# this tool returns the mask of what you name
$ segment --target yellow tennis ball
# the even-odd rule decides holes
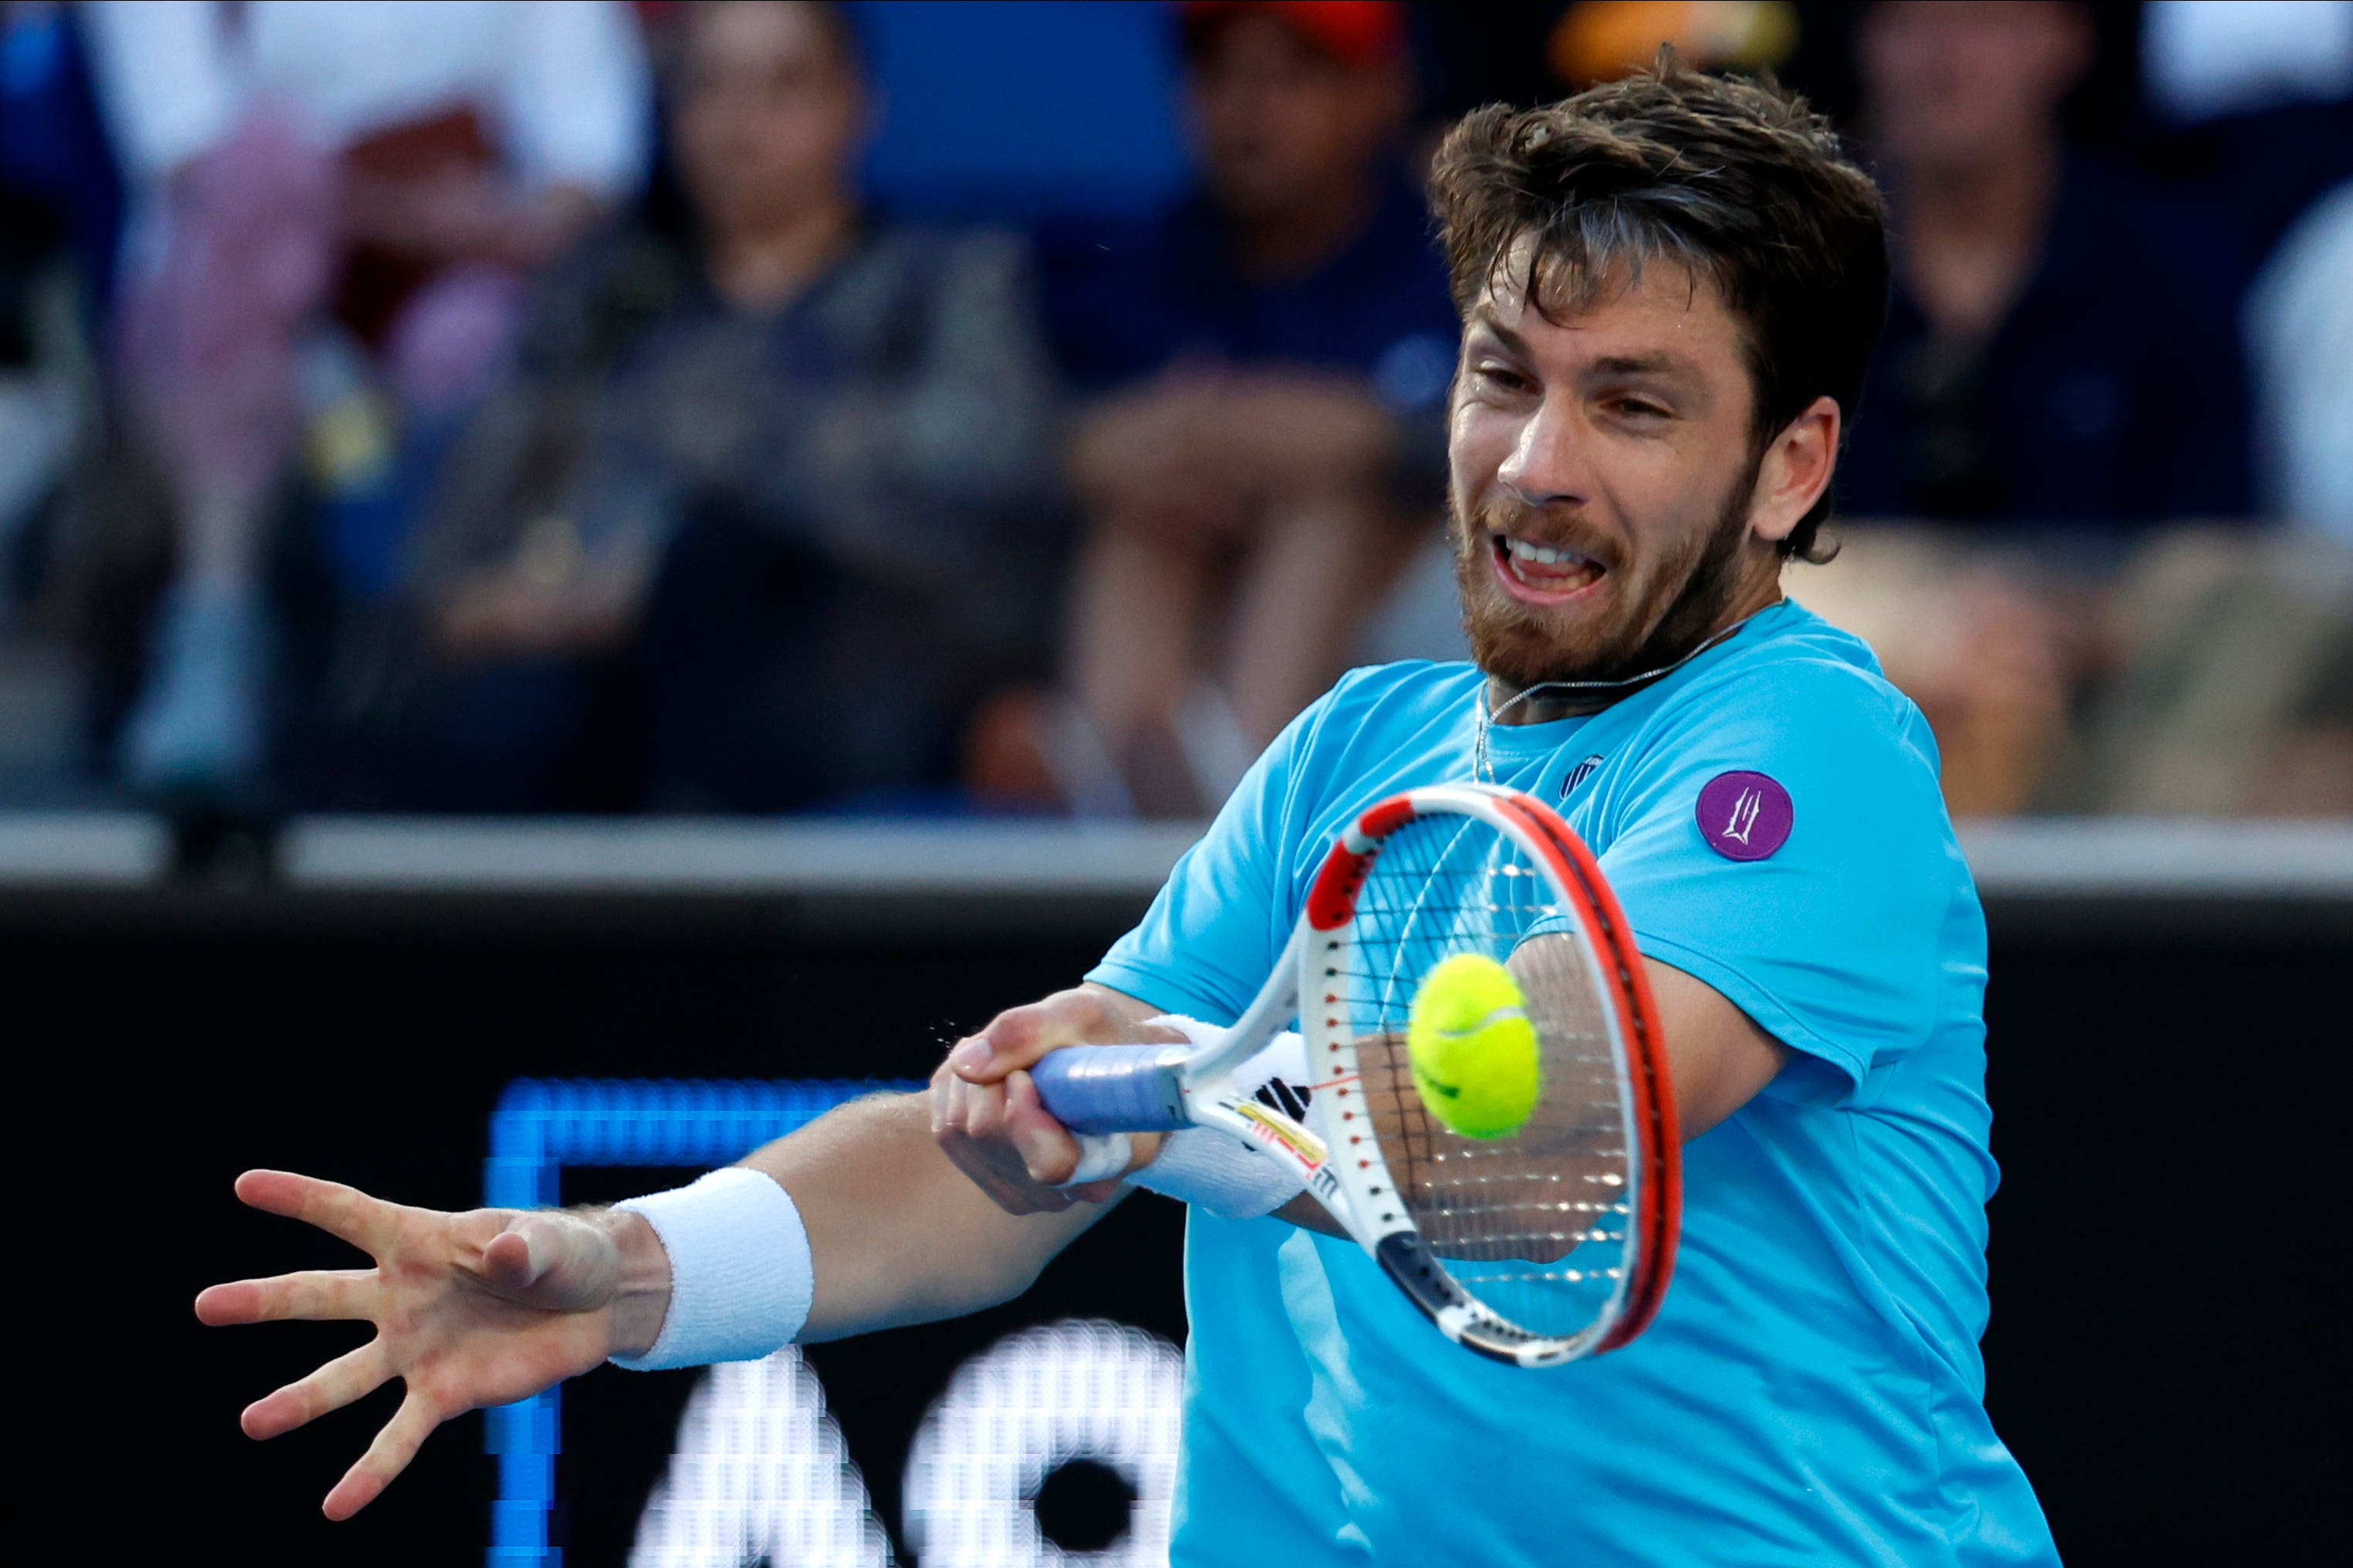
[[[1410,1007],[1408,1032],[1409,1055],[1416,1086],[1430,1114],[1450,1130],[1471,1138],[1499,1139],[1517,1130],[1534,1111],[1541,1091],[1540,1053],[1536,1029],[1527,1016],[1524,994],[1504,965],[1482,954],[1465,952],[1445,958],[1427,974]]]

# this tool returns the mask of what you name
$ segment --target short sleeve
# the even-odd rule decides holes
[[[1157,1006],[1220,1025],[1232,1023],[1244,1011],[1278,962],[1290,928],[1291,854],[1286,826],[1294,814],[1305,761],[1332,699],[1328,695],[1300,715],[1254,763],[1202,838],[1180,859],[1139,925],[1118,942],[1086,978]]]
[[[1599,859],[1645,954],[1695,976],[1806,1059],[1792,1065],[1780,1093],[1847,1100],[1871,1070],[1916,1048],[1936,1028],[1947,920],[1968,880],[1941,800],[1933,742],[1915,708],[1867,672],[1828,661],[1777,668],[1771,679],[1734,674],[1693,692],[1621,778],[1605,818],[1611,831]]]

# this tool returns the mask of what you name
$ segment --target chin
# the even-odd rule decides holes
[[[1463,624],[1474,664],[1486,673],[1514,686],[1584,679],[1592,671],[1620,660],[1610,628],[1589,625],[1601,605],[1581,605],[1567,613],[1549,614],[1508,600],[1486,584],[1467,584],[1463,599]],[[1585,625],[1557,625],[1553,622],[1588,622]]]
[[[1609,661],[1605,652],[1593,648],[1586,638],[1547,635],[1541,626],[1516,616],[1473,616],[1465,617],[1473,662],[1484,672],[1515,687],[1523,687],[1546,681],[1580,679]]]

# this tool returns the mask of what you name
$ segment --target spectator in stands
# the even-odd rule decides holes
[[[92,399],[87,369],[90,328],[102,308],[119,213],[120,193],[95,116],[74,17],[63,9],[0,1],[0,703],[7,702],[9,633],[45,586],[69,468],[86,437]],[[0,737],[0,756],[9,751],[16,737]]]
[[[1892,203],[1895,286],[1890,318],[1840,476],[1847,512],[1974,521],[2134,523],[2179,517],[2238,517],[2247,510],[2246,410],[2221,246],[2158,195],[2064,144],[2060,106],[2090,62],[2094,37],[2085,8],[2056,0],[1991,4],[1882,0],[1861,17],[1857,45],[1868,138]]]
[[[2263,412],[2263,493],[2268,510],[2353,549],[2353,184],[2346,184],[2318,201],[2285,237],[2250,297],[2246,323],[2248,345]]]
[[[1092,401],[1075,424],[1070,467],[1089,522],[1076,584],[1067,672],[1075,703],[1036,717],[1039,746],[1063,799],[1082,809],[1191,814],[1222,798],[1254,753],[1345,665],[1356,627],[1441,503],[1443,399],[1453,364],[1454,317],[1421,201],[1401,172],[1398,142],[1411,104],[1402,5],[1350,0],[1329,4],[1203,2],[1178,8],[1200,192],[1137,238],[1082,245],[1055,273],[1049,300],[1065,372]]]
[[[875,221],[860,209],[855,182],[870,108],[852,24],[833,5],[742,0],[694,9],[685,19],[671,133],[691,232],[673,238],[641,222],[594,237],[543,289],[524,334],[520,374],[479,415],[453,456],[410,571],[416,638],[405,684],[379,698],[374,742],[331,788],[368,804],[506,810],[617,805],[767,811],[871,801],[950,783],[965,712],[1051,619],[1051,552],[1029,531],[1050,473],[1050,381],[1022,246],[993,233],[932,233]]]
[[[155,617],[144,683],[121,728],[121,763],[132,783],[156,792],[237,793],[265,761],[270,632],[261,578],[293,453],[307,426],[313,466],[329,489],[380,483],[404,418],[448,415],[485,388],[497,371],[528,274],[576,238],[641,176],[649,95],[641,49],[629,14],[607,0],[412,6],[376,0],[327,5],[262,0],[248,4],[93,5],[87,9],[100,94],[137,201],[126,281],[125,391],[138,433],[163,471],[175,521],[171,579]]]

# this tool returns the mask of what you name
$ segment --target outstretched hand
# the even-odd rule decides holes
[[[312,1224],[372,1255],[373,1268],[309,1271],[211,1287],[195,1301],[197,1317],[211,1327],[299,1319],[368,1321],[377,1329],[372,1341],[248,1406],[240,1420],[254,1439],[273,1438],[364,1396],[395,1377],[407,1387],[401,1407],[324,1500],[326,1516],[343,1521],[368,1504],[405,1468],[435,1426],[471,1409],[519,1400],[601,1363],[610,1354],[641,1352],[654,1342],[667,1305],[669,1265],[649,1226],[637,1215],[485,1209],[455,1214],[396,1205],[342,1185],[289,1173],[255,1171],[237,1178],[236,1194],[248,1205]]]

